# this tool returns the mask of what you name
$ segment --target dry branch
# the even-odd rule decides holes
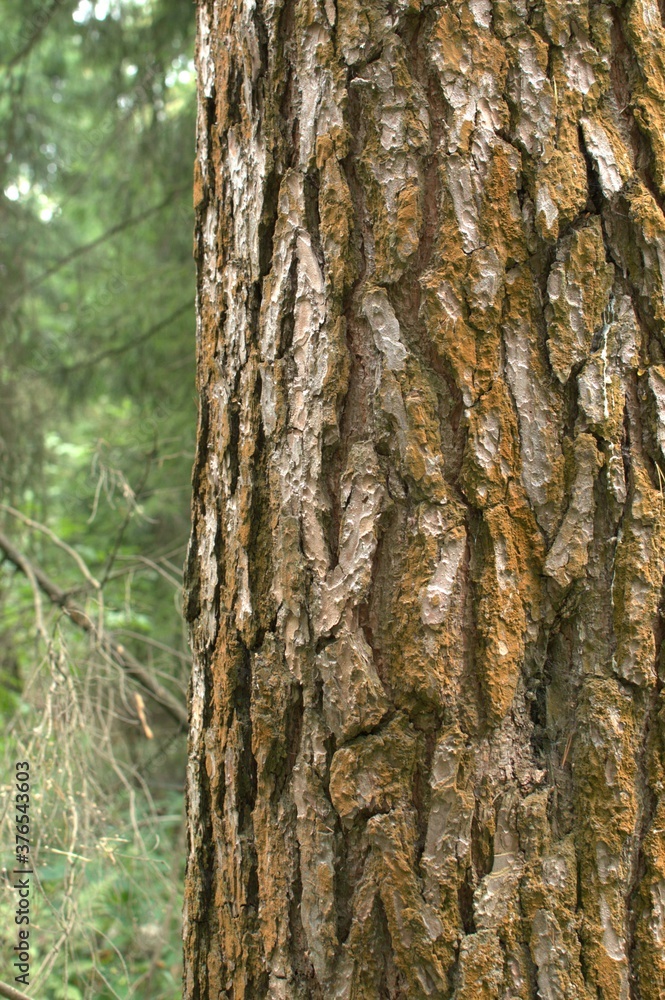
[[[106,634],[102,633],[79,604],[73,601],[67,591],[63,590],[56,584],[38,567],[21,553],[4,534],[0,534],[0,549],[9,561],[28,576],[32,576],[43,593],[69,617],[74,624],[95,637],[110,654],[116,663],[144,688],[180,726],[185,731],[187,727],[187,709],[177,701],[172,694],[159,684],[139,661],[122,645]]]
[[[31,1000],[31,998],[24,993],[7,984],[0,982],[0,996],[8,999],[6,1000]]]

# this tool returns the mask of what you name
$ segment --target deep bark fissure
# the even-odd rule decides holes
[[[655,682],[651,692],[647,692],[642,734],[637,765],[640,806],[635,824],[634,839],[631,851],[631,870],[626,893],[627,931],[627,949],[631,969],[630,980],[631,1000],[644,1000],[635,971],[634,957],[637,946],[636,937],[637,923],[641,916],[644,920],[643,901],[641,914],[638,910],[640,888],[646,872],[646,863],[644,855],[644,842],[655,820],[658,804],[658,797],[649,780],[649,755],[654,737],[654,727],[664,686],[660,668],[663,653],[665,608],[665,589],[663,587],[654,626],[655,652]]]

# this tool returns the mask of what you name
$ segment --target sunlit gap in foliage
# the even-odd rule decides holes
[[[109,17],[118,20],[125,14],[133,9],[151,6],[151,0],[98,0],[94,3],[89,0],[81,0],[72,15],[72,19],[78,24],[86,24],[92,20],[102,21]]]

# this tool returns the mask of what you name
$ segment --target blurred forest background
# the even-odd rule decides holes
[[[0,485],[0,685],[3,866],[11,871],[14,820],[12,779],[15,761],[29,758],[33,775],[31,825],[38,888],[32,899],[30,995],[46,1000],[128,998],[171,1000],[181,996],[180,917],[185,848],[183,812],[186,700],[189,656],[181,614],[181,571],[188,534],[190,477],[195,430],[191,177],[194,151],[195,85],[193,60],[194,5],[182,0],[0,0],[3,39],[0,96],[0,312],[1,316]],[[0,948],[7,957],[16,941],[13,913],[17,901],[5,875],[0,901]]]

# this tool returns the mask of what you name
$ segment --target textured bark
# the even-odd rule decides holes
[[[188,581],[188,611],[194,651],[189,766],[189,848],[184,927],[186,1000],[441,998],[460,1000],[654,1000],[665,996],[665,727],[662,595],[665,545],[665,32],[655,0],[612,5],[581,0],[199,0],[199,116],[196,182],[200,423]]]

